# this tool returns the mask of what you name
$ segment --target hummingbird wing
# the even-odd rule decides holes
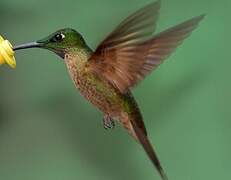
[[[90,68],[95,72],[100,74],[100,72],[104,65],[108,65],[106,66],[107,72],[103,72],[102,76],[103,76],[110,81],[113,81],[108,79],[109,69],[113,69],[116,65],[117,58],[116,55],[119,51],[125,55],[121,50],[127,48],[131,48],[135,46],[140,42],[142,42],[146,39],[150,38],[156,28],[156,23],[158,18],[160,6],[160,0],[156,1],[158,2],[154,2],[146,6],[132,14],[119,24],[115,30],[107,36],[107,38],[100,43],[95,52],[89,60]],[[118,83],[113,83],[116,87],[119,83],[119,78],[117,74],[119,72],[111,72],[114,78]],[[121,59],[121,63],[123,61],[123,57],[120,58],[118,53],[118,58]],[[117,71],[120,71],[121,68],[119,67]],[[108,52],[105,55],[104,52]],[[122,63],[121,67],[124,66]],[[115,64],[111,63],[115,62]],[[99,61],[98,56],[100,59]]]
[[[134,86],[161,63],[165,59],[173,52],[176,48],[196,27],[203,16],[199,16],[185,22],[169,29],[157,35],[150,37],[153,31],[153,27],[157,19],[160,6],[160,0],[145,7],[129,17],[124,21],[99,45],[94,53],[89,60],[89,67],[91,71],[109,82],[123,93],[124,93],[130,88]]]

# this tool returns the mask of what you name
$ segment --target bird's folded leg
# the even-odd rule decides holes
[[[115,125],[114,120],[107,114],[105,114],[103,118],[103,124],[105,129],[113,129]]]

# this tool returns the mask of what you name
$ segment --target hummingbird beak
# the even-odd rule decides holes
[[[22,49],[37,48],[42,47],[43,44],[42,43],[34,42],[30,42],[32,43],[21,44],[23,45],[14,46],[13,49],[14,51]]]
[[[52,51],[58,55],[62,58],[64,59],[64,52],[62,51],[57,50],[50,48],[46,47],[46,42],[44,41],[36,41],[38,42],[33,42],[20,45],[14,46],[13,49],[14,51],[24,49],[36,48],[40,48],[47,49]]]

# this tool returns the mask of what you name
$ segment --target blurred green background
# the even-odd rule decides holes
[[[118,125],[111,131],[105,131],[102,125],[102,114],[83,98],[79,95],[69,77],[63,61],[48,51],[35,49],[16,52],[18,66],[14,71],[6,66],[0,67],[0,162],[0,180],[74,180],[78,179],[95,180],[123,180],[127,179],[138,180],[143,179],[147,180],[160,179],[140,146]],[[142,110],[151,141],[155,146],[161,161],[168,175],[170,180],[206,180],[231,179],[231,126],[230,69],[231,65],[230,46],[230,12],[231,2],[227,0],[196,0],[192,1],[178,0],[162,0],[162,6],[158,26],[158,32],[194,16],[204,13],[208,14],[199,27],[169,59],[134,90],[134,94]],[[39,39],[58,29],[65,27],[72,27],[81,32],[90,46],[94,48],[123,18],[152,1],[148,0],[67,0],[63,1],[51,0],[19,0],[15,1],[1,0],[0,5],[0,33],[13,43],[18,44]]]

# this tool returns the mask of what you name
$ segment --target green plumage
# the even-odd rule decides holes
[[[136,105],[135,101],[132,97],[131,93],[129,91],[125,94],[123,94],[109,83],[101,78],[96,74],[88,70],[89,64],[88,60],[91,56],[93,52],[87,47],[85,47],[85,50],[76,48],[72,48],[65,56],[65,60],[68,70],[73,81],[77,88],[80,90],[81,94],[106,114],[110,114],[113,117],[119,117],[121,112],[131,113]]]

